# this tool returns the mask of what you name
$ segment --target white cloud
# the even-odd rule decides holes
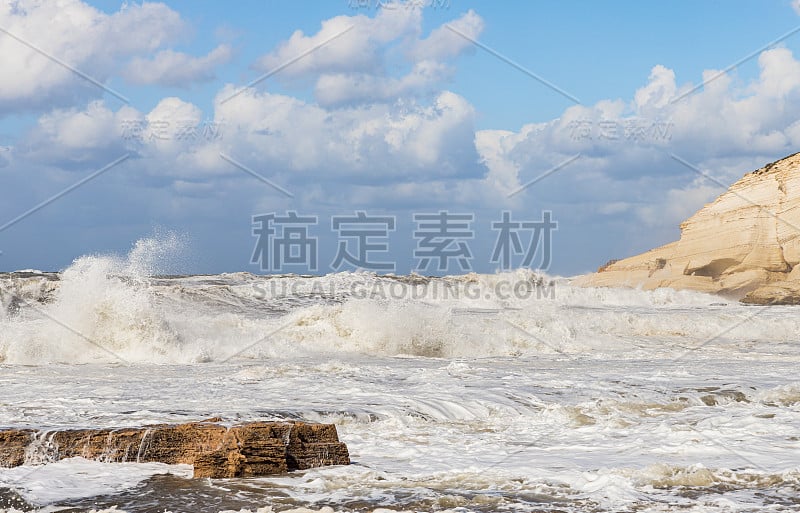
[[[103,148],[109,144],[117,133],[118,125],[115,121],[114,113],[105,108],[101,101],[96,101],[89,104],[85,111],[79,112],[74,110],[62,111],[57,111],[42,117],[39,124],[41,130],[45,133],[52,135],[54,143],[68,150],[77,149],[84,149],[88,150]]]
[[[482,131],[477,134],[478,148],[490,170],[485,183],[505,192],[510,192],[573,155],[582,154],[584,158],[547,177],[519,195],[522,202],[531,200],[563,202],[584,208],[590,205],[597,214],[629,216],[632,211],[644,225],[655,228],[654,233],[664,233],[661,229],[673,228],[721,191],[716,185],[697,180],[698,173],[671,158],[674,154],[725,183],[732,183],[744,173],[797,150],[800,138],[800,63],[785,47],[763,51],[759,57],[760,75],[752,83],[742,86],[714,70],[705,71],[703,79],[709,82],[692,94],[678,99],[693,88],[691,84],[677,86],[675,72],[661,65],[654,67],[646,83],[635,92],[631,101],[603,100],[594,105],[570,107],[558,118],[545,123],[527,126],[518,132]]]
[[[87,166],[101,166],[125,154],[127,150],[124,143],[123,130],[126,120],[138,118],[139,114],[135,109],[125,106],[114,112],[107,108],[102,101],[96,100],[89,103],[85,109],[57,109],[40,117],[36,125],[17,145],[18,152],[29,163],[41,163],[50,164],[66,169],[73,167],[83,169]]]
[[[127,107],[114,111],[99,101],[90,103],[85,110],[61,110],[42,116],[36,128],[27,138],[28,145],[48,149],[37,152],[38,158],[47,162],[64,161],[85,162],[90,155],[98,166],[127,150],[139,159],[143,177],[158,175],[163,180],[213,180],[242,175],[219,156],[223,152],[271,177],[279,177],[282,183],[304,184],[311,181],[340,185],[422,183],[438,180],[472,179],[482,177],[486,172],[475,147],[474,109],[463,97],[443,91],[429,105],[408,101],[392,105],[378,104],[347,109],[328,110],[287,96],[249,90],[224,103],[218,101],[235,91],[232,85],[219,92],[213,119],[219,130],[218,137],[207,137],[197,128],[190,138],[180,127],[197,127],[207,122],[199,108],[178,98],[165,98],[147,114]],[[140,131],[131,134],[128,127],[138,125]]]
[[[686,186],[698,174],[670,158],[671,152],[728,182],[769,159],[793,152],[800,141],[800,102],[792,100],[800,91],[799,62],[785,49],[766,50],[760,57],[761,75],[749,85],[737,86],[725,75],[680,101],[671,101],[691,88],[691,83],[678,87],[673,70],[655,65],[646,83],[628,100],[604,100],[589,106],[572,106],[550,122],[527,125],[517,132],[502,130],[474,131],[474,109],[465,98],[440,90],[432,100],[380,98],[350,107],[327,107],[284,95],[248,90],[223,103],[236,89],[230,85],[219,91],[213,113],[204,114],[196,106],[176,98],[165,98],[147,114],[127,108],[113,111],[101,103],[91,103],[85,111],[59,111],[43,116],[28,141],[55,160],[59,154],[79,162],[93,154],[108,159],[125,148],[136,153],[144,176],[183,184],[175,191],[209,191],[200,184],[244,176],[218,156],[222,151],[279,183],[343,202],[383,204],[448,202],[497,207],[547,202],[580,206],[580,212],[616,216],[636,215],[647,225],[671,226],[706,200],[708,184]],[[178,139],[176,127],[201,123],[210,118],[221,128],[219,138]],[[584,157],[511,198],[507,195],[578,153]],[[124,140],[123,124],[136,119],[147,125],[139,141]],[[156,124],[168,122],[166,136],[158,137]],[[715,71],[707,71],[705,78],[717,76]]]
[[[169,191],[184,216],[197,198],[224,197],[259,206],[278,204],[281,195],[268,187],[252,187],[254,179],[219,157],[221,151],[296,194],[296,206],[398,207],[441,205],[495,209],[515,207],[537,210],[549,206],[576,223],[633,221],[623,228],[643,246],[665,242],[659,238],[720,191],[669,156],[673,153],[728,183],[765,162],[796,151],[800,137],[800,62],[785,48],[768,49],[759,56],[760,75],[746,85],[710,69],[702,75],[707,84],[683,98],[694,85],[679,82],[674,71],[662,65],[654,66],[642,86],[625,99],[609,99],[570,107],[554,120],[524,126],[519,130],[475,130],[475,110],[468,100],[442,87],[452,72],[452,60],[471,47],[465,40],[442,25],[423,38],[419,11],[404,9],[379,12],[375,18],[342,16],[324,22],[320,31],[307,37],[300,31],[259,62],[264,70],[290,60],[354,22],[358,29],[286,69],[289,79],[314,78],[316,102],[250,88],[231,98],[236,89],[230,84],[218,91],[213,112],[203,113],[197,106],[178,98],[164,98],[149,113],[90,101],[84,109],[59,109],[42,116],[34,130],[14,150],[14,163],[25,157],[22,145],[37,149],[27,157],[46,163],[106,163],[129,150],[137,160],[131,182]],[[225,50],[199,58],[163,51],[150,60],[137,59],[146,81],[196,80],[226,58]],[[220,127],[219,137],[178,137],[178,127],[202,124],[207,119]],[[472,12],[453,22],[461,31],[477,38],[484,23]],[[507,196],[576,154],[584,156],[512,197]],[[139,138],[126,137],[125,125],[134,122],[144,125]],[[168,78],[177,61],[183,78]],[[398,73],[387,71],[398,62],[409,66]]]
[[[613,215],[621,213],[626,212],[632,207],[632,204],[627,202],[620,201],[618,202],[605,203],[598,208],[598,213],[605,215]]]
[[[449,66],[433,61],[423,61],[416,64],[408,74],[398,78],[380,76],[370,73],[348,73],[326,74],[320,76],[315,88],[315,97],[321,105],[336,105],[357,102],[393,101],[400,98],[421,92],[428,93],[432,92],[436,86],[452,75],[452,70]]]
[[[700,209],[705,204],[711,201],[724,192],[724,188],[703,179],[697,179],[685,187],[676,188],[665,191],[663,201],[651,204],[637,206],[637,216],[646,226],[660,228],[667,226],[677,226]]]
[[[162,50],[151,59],[138,57],[133,59],[124,71],[123,75],[127,81],[133,84],[156,84],[170,86],[185,87],[196,82],[207,82],[215,79],[215,68],[230,61],[233,55],[232,46],[224,44],[215,48],[207,55],[200,57],[194,57],[185,53],[169,50]]]
[[[800,15],[800,0],[792,0],[791,3],[792,7],[797,14]]]
[[[80,99],[99,97],[104,91],[56,61],[61,61],[103,84],[109,79],[121,60],[134,55],[151,52],[179,36],[184,31],[184,25],[179,15],[164,4],[150,3],[127,5],[114,14],[108,15],[79,0],[63,0],[56,2],[36,0],[23,0],[16,2],[3,2],[0,6],[0,25],[19,40],[5,34],[0,34],[0,53],[3,57],[3,72],[0,76],[0,111],[20,111],[26,109],[69,105]]]
[[[254,66],[257,71],[269,72],[298,58],[303,57],[280,71],[276,78],[284,81],[315,80],[315,99],[323,106],[353,105],[383,101],[391,102],[409,96],[433,96],[453,74],[454,70],[449,61],[473,47],[473,43],[449,29],[448,25],[469,38],[478,38],[483,29],[483,20],[471,10],[452,22],[435,28],[425,39],[419,39],[422,32],[422,11],[416,8],[405,7],[401,9],[382,8],[374,18],[359,15],[350,17],[340,16],[323,22],[320,31],[310,37],[298,31],[274,51],[260,58]]]
[[[526,130],[519,133],[503,130],[484,130],[476,133],[476,146],[484,162],[489,170],[487,181],[492,188],[506,194],[513,192],[520,187],[519,176],[520,166],[514,159],[510,151],[524,140],[526,136],[526,131],[533,127],[528,126]]]
[[[295,78],[324,73],[371,71],[381,64],[381,52],[383,45],[395,40],[415,35],[420,30],[421,18],[421,10],[405,8],[403,9],[381,9],[373,19],[365,15],[347,16],[339,16],[323,21],[320,29],[315,35],[307,35],[299,29],[273,51],[257,60],[253,67],[256,71],[269,72],[291,61],[296,61],[281,71],[279,78]],[[301,55],[305,56],[298,60]]]
[[[468,49],[473,48],[474,43],[468,39],[477,40],[484,29],[483,19],[471,10],[458,19],[437,28],[426,38],[415,43],[410,51],[410,56],[417,60],[432,60],[441,61],[456,57]]]
[[[36,0],[22,0],[15,2],[5,2],[0,8],[0,25],[12,35],[0,34],[0,52],[4,57],[4,72],[0,78],[0,112],[59,107],[85,103],[87,99],[100,97],[107,93],[96,82],[118,90],[112,79],[120,72],[131,84],[155,84],[184,87],[192,83],[213,80],[215,67],[230,61],[233,52],[229,45],[220,45],[205,56],[197,57],[163,48],[186,33],[186,25],[178,13],[161,3],[124,4],[116,13],[107,14],[80,0],[62,0],[55,2]]]
[[[759,56],[758,61],[761,71],[761,77],[754,87],[754,93],[773,98],[780,98],[792,93],[797,87],[800,82],[800,62],[794,59],[791,50],[784,48],[777,48],[764,52]]]
[[[250,154],[262,162],[298,173],[332,179],[346,175],[355,181],[389,182],[472,176],[483,173],[474,144],[474,109],[463,97],[444,91],[429,106],[411,100],[390,105],[376,104],[331,111],[287,96],[249,91],[226,103],[218,103],[215,117],[236,132],[226,134],[226,145],[237,154]],[[224,89],[218,97],[223,98],[230,92]]]
[[[656,65],[652,70],[650,75],[648,84],[636,91],[634,98],[637,108],[640,112],[649,109],[660,109],[665,107],[676,97],[676,90],[675,75],[674,71],[661,65]]]

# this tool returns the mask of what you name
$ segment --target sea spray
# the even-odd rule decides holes
[[[796,374],[800,320],[791,307],[748,307],[691,291],[572,288],[570,280],[526,271],[438,278],[347,273],[313,277],[230,274],[210,276],[152,276],[163,271],[131,256],[117,259],[93,256],[78,260],[47,293],[13,276],[26,301],[0,323],[0,341],[8,358],[0,368],[0,425],[36,428],[144,426],[218,417],[231,420],[299,419],[334,423],[359,464],[267,479],[219,482],[189,479],[192,470],[138,463],[114,464],[73,459],[32,468],[0,469],[0,488],[11,488],[35,506],[84,510],[115,505],[123,512],[181,511],[187,503],[205,511],[253,509],[260,503],[282,509],[301,506],[425,511],[453,509],[468,511],[687,511],[729,511],[732,503],[744,511],[762,511],[777,504],[794,507],[800,488],[797,464],[800,392]],[[55,322],[56,314],[86,325],[131,365],[125,365]],[[519,295],[540,283],[554,284],[555,296]],[[82,365],[43,365],[51,360]]]
[[[173,330],[165,319],[149,283],[149,273],[163,265],[167,256],[178,249],[178,238],[168,237],[164,239],[143,239],[137,242],[127,257],[108,255],[93,255],[80,257],[60,275],[58,286],[48,301],[40,302],[21,299],[25,313],[3,320],[4,328],[0,334],[0,360],[9,363],[40,364],[51,362],[74,363],[97,361],[124,363],[132,361],[153,360],[153,355],[168,355],[181,346],[180,334]]]
[[[7,364],[86,363],[96,362],[185,364],[347,353],[377,356],[468,357],[515,357],[538,354],[589,355],[597,359],[612,354],[632,358],[668,350],[678,344],[687,351],[700,346],[706,353],[726,344],[742,350],[767,331],[774,343],[793,340],[800,326],[797,316],[781,315],[781,310],[749,320],[757,308],[727,303],[713,296],[688,291],[578,288],[570,286],[569,280],[525,270],[489,275],[470,274],[437,278],[420,276],[381,276],[370,273],[341,273],[309,277],[290,275],[266,276],[238,273],[213,276],[161,276],[173,258],[185,257],[179,238],[141,239],[126,257],[92,255],[79,258],[42,292],[43,277],[38,285],[23,284],[22,278],[7,278],[24,296],[0,322],[0,360]]]

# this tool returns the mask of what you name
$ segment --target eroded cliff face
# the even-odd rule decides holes
[[[762,304],[800,302],[800,183],[800,153],[787,157],[748,174],[734,184],[723,194],[681,224],[681,236],[679,240],[639,255],[609,263],[593,274],[573,280],[574,285],[591,286],[689,289],[720,294],[747,302]]]
[[[227,478],[260,476],[329,465],[345,465],[350,463],[347,447],[339,439],[334,425],[297,422],[255,422],[230,427],[208,422],[173,425],[157,425],[139,428],[64,430],[59,431],[0,430],[0,466],[11,467],[26,464],[40,464],[72,457],[80,457],[108,462],[157,462],[169,464],[188,464],[194,466],[194,477]]]

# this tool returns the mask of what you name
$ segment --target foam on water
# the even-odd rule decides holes
[[[189,479],[192,475],[192,468],[188,465],[166,465],[158,463],[104,463],[77,458],[70,458],[46,465],[38,466],[23,466],[4,470],[0,476],[0,487],[15,488],[25,500],[32,504],[50,504],[62,500],[115,494],[132,488],[152,476],[162,474],[173,474]]]
[[[756,315],[760,308],[739,306],[701,293],[666,290],[649,291],[573,288],[566,279],[548,277],[528,271],[490,275],[472,275],[413,281],[361,273],[342,273],[316,278],[255,276],[242,273],[222,276],[155,279],[169,255],[181,252],[178,238],[140,240],[126,258],[94,255],[79,258],[53,282],[44,277],[6,278],[2,285],[6,305],[0,325],[0,363],[23,364],[111,362],[187,363],[229,359],[309,355],[322,352],[435,357],[485,357],[556,353],[566,354],[624,352],[632,354],[702,345],[708,351],[726,342],[738,349],[768,333],[773,344],[791,341],[800,328],[800,319],[774,308],[764,315]],[[12,306],[8,298],[23,298]]]
[[[636,511],[639,506],[669,503],[685,509],[700,501],[708,511],[729,511],[715,502],[754,503],[753,512],[766,501],[789,501],[800,489],[800,448],[796,436],[800,421],[795,395],[800,383],[787,378],[794,362],[723,360],[704,364],[607,360],[599,366],[591,359],[550,356],[446,361],[426,358],[285,359],[281,361],[196,366],[52,366],[44,374],[35,367],[6,366],[0,384],[8,395],[1,400],[0,425],[47,426],[129,426],[203,418],[213,414],[240,421],[287,417],[336,423],[341,437],[349,446],[355,464],[245,482],[198,482],[187,501],[217,494],[232,495],[238,486],[250,488],[248,504],[265,506],[276,492],[289,497],[283,504],[306,505],[316,510],[323,504],[351,505],[334,509],[367,511],[382,507],[420,511],[460,508],[464,511],[491,511],[506,507],[547,511]],[[55,465],[0,470],[0,487],[7,482],[37,505],[75,500],[98,492],[107,496],[100,504],[118,504],[128,489],[132,495],[120,504],[136,504],[152,471],[134,464],[116,471],[114,465],[72,460]],[[20,474],[45,468],[20,481]],[[187,493],[185,484],[173,493]],[[36,493],[47,488],[47,497]]]
[[[177,250],[177,239],[167,238],[160,242],[148,239],[138,241],[126,259],[113,256],[85,256],[78,259],[60,275],[60,281],[51,298],[28,298],[16,316],[4,318],[0,341],[0,362],[27,364],[42,364],[50,362],[80,363],[115,360],[138,361],[152,359],[167,360],[180,354],[181,334],[172,329],[154,300],[153,292],[148,283],[149,274],[158,268],[159,259],[165,254]],[[50,299],[45,303],[39,303],[43,299]]]
[[[800,355],[800,317],[792,307],[749,307],[694,292],[575,288],[566,279],[525,271],[440,278],[382,277],[364,273],[339,273],[320,277],[262,276],[240,273],[212,276],[161,277],[164,259],[181,247],[175,241],[141,240],[127,257],[93,255],[80,258],[58,276],[29,273],[0,276],[0,425],[39,428],[137,426],[221,416],[229,422],[290,418],[336,423],[355,465],[240,482],[164,481],[162,473],[182,474],[180,469],[71,460],[38,467],[0,470],[0,496],[8,486],[37,506],[112,507],[146,513],[172,508],[174,495],[196,505],[224,499],[238,511],[269,511],[258,508],[328,510],[494,511],[498,509],[552,511],[789,511],[800,508],[800,386],[795,369]],[[160,497],[155,506],[141,507],[140,497]]]

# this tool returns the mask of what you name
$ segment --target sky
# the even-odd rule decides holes
[[[747,172],[800,150],[800,0],[677,0],[670,2],[499,2],[456,0],[306,0],[122,2],[118,0],[11,0],[0,4],[0,270],[62,270],[84,254],[125,254],[141,239],[180,242],[159,273],[308,272],[317,274],[358,269],[437,274],[533,267],[564,276],[589,272],[613,258],[623,258],[678,239],[679,224]],[[292,213],[308,222],[290,223]]]

